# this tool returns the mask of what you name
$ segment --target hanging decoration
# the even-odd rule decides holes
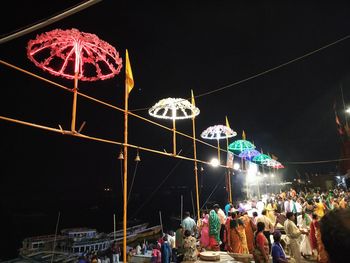
[[[169,119],[173,121],[173,155],[177,155],[176,148],[176,128],[175,121],[179,119],[188,119],[196,117],[200,112],[199,108],[192,104],[188,100],[180,98],[167,98],[161,100],[149,109],[149,114],[154,117],[164,119]]]
[[[245,150],[249,149],[250,150],[255,149],[255,147],[250,141],[244,140],[237,140],[235,141],[229,145],[228,149],[233,152],[236,153],[240,153]]]
[[[222,139],[225,139],[233,137],[237,135],[238,134],[229,127],[224,125],[215,125],[209,127],[201,133],[201,137],[205,139],[216,140],[217,140],[218,150],[218,159],[220,163],[220,145],[219,141]]]
[[[260,154],[260,152],[254,149],[246,149],[242,151],[238,156],[242,158],[244,158],[250,160],[254,157]]]
[[[267,160],[271,160],[271,157],[265,154],[262,153],[258,155],[254,157],[253,157],[252,161],[256,163],[263,164],[263,162]]]
[[[56,29],[39,35],[35,39],[28,42],[27,49],[27,56],[35,65],[53,75],[62,77],[74,80],[71,131],[76,133],[76,113],[78,85],[78,80],[87,81],[105,80],[119,74],[122,67],[122,60],[115,48],[106,42],[100,39],[95,34],[85,33],[73,28],[69,30]]]

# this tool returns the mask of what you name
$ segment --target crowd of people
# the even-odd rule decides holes
[[[150,253],[152,263],[166,263],[188,261],[196,261],[201,251],[225,251],[236,254],[250,254],[255,262],[271,262],[275,263],[296,262],[302,262],[302,258],[309,259],[322,263],[330,263],[347,262],[350,256],[350,191],[343,189],[336,189],[323,192],[315,191],[298,192],[292,188],[287,191],[282,191],[277,194],[264,195],[261,199],[246,200],[234,203],[227,203],[222,209],[219,204],[214,204],[211,209],[203,210],[201,217],[197,222],[191,217],[189,212],[184,212],[184,218],[176,231],[166,231],[156,242],[139,244],[134,248],[128,248],[128,262],[131,261],[132,256]],[[118,263],[121,253],[119,245],[115,244],[111,250],[111,257],[99,257],[95,255],[85,262],[108,263]]]
[[[187,212],[177,233],[175,250],[178,254],[183,255],[182,260],[195,261],[200,251],[225,251],[240,254],[252,254],[256,262],[270,262],[270,258],[275,262],[301,262],[302,258],[318,260],[316,262],[347,262],[343,261],[335,261],[331,251],[339,255],[341,252],[330,238],[331,233],[327,230],[336,227],[344,240],[339,240],[344,246],[344,250],[349,253],[349,237],[344,234],[349,234],[350,230],[349,208],[350,192],[343,189],[336,189],[324,192],[316,191],[298,192],[292,188],[287,191],[281,191],[280,193],[267,195],[260,199],[247,200],[233,204],[228,202],[222,209],[218,203],[209,210],[202,211],[202,217],[196,223]],[[334,219],[340,215],[349,220],[341,219]],[[334,228],[332,234],[336,232]]]

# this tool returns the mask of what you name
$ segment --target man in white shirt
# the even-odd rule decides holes
[[[301,261],[301,254],[300,249],[299,238],[301,234],[308,234],[308,232],[302,230],[302,231],[298,229],[294,222],[295,221],[295,217],[293,213],[294,212],[289,212],[286,214],[287,218],[287,219],[284,223],[284,229],[286,234],[289,239],[289,244],[291,252],[291,256],[294,258],[296,263],[300,263]]]
[[[185,217],[182,222],[182,224],[184,231],[187,230],[191,231],[191,235],[194,235],[196,233],[196,229],[197,229],[196,223],[190,216],[190,212],[186,211],[184,215]]]

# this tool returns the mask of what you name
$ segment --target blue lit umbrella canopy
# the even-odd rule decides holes
[[[249,160],[256,156],[260,154],[260,152],[254,149],[247,149],[243,151],[239,154],[239,157],[247,159],[249,159]]]
[[[258,155],[253,158],[252,161],[257,163],[262,164],[268,160],[271,160],[271,157],[265,154],[262,154],[262,153]]]
[[[235,141],[229,145],[228,150],[229,150],[236,153],[240,153],[248,149],[251,150],[255,149],[256,148],[250,141],[244,140],[237,140]]]

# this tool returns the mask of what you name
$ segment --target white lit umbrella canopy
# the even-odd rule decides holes
[[[215,125],[209,127],[201,133],[201,137],[205,139],[216,140],[217,140],[218,146],[218,159],[220,162],[220,145],[219,140],[233,137],[237,135],[237,133],[231,129],[231,128],[224,125]]]
[[[149,114],[154,117],[164,119],[171,119],[173,122],[173,154],[176,155],[176,131],[175,120],[182,119],[189,119],[199,115],[200,111],[198,108],[191,104],[188,100],[180,98],[167,98],[161,100],[149,109]]]

